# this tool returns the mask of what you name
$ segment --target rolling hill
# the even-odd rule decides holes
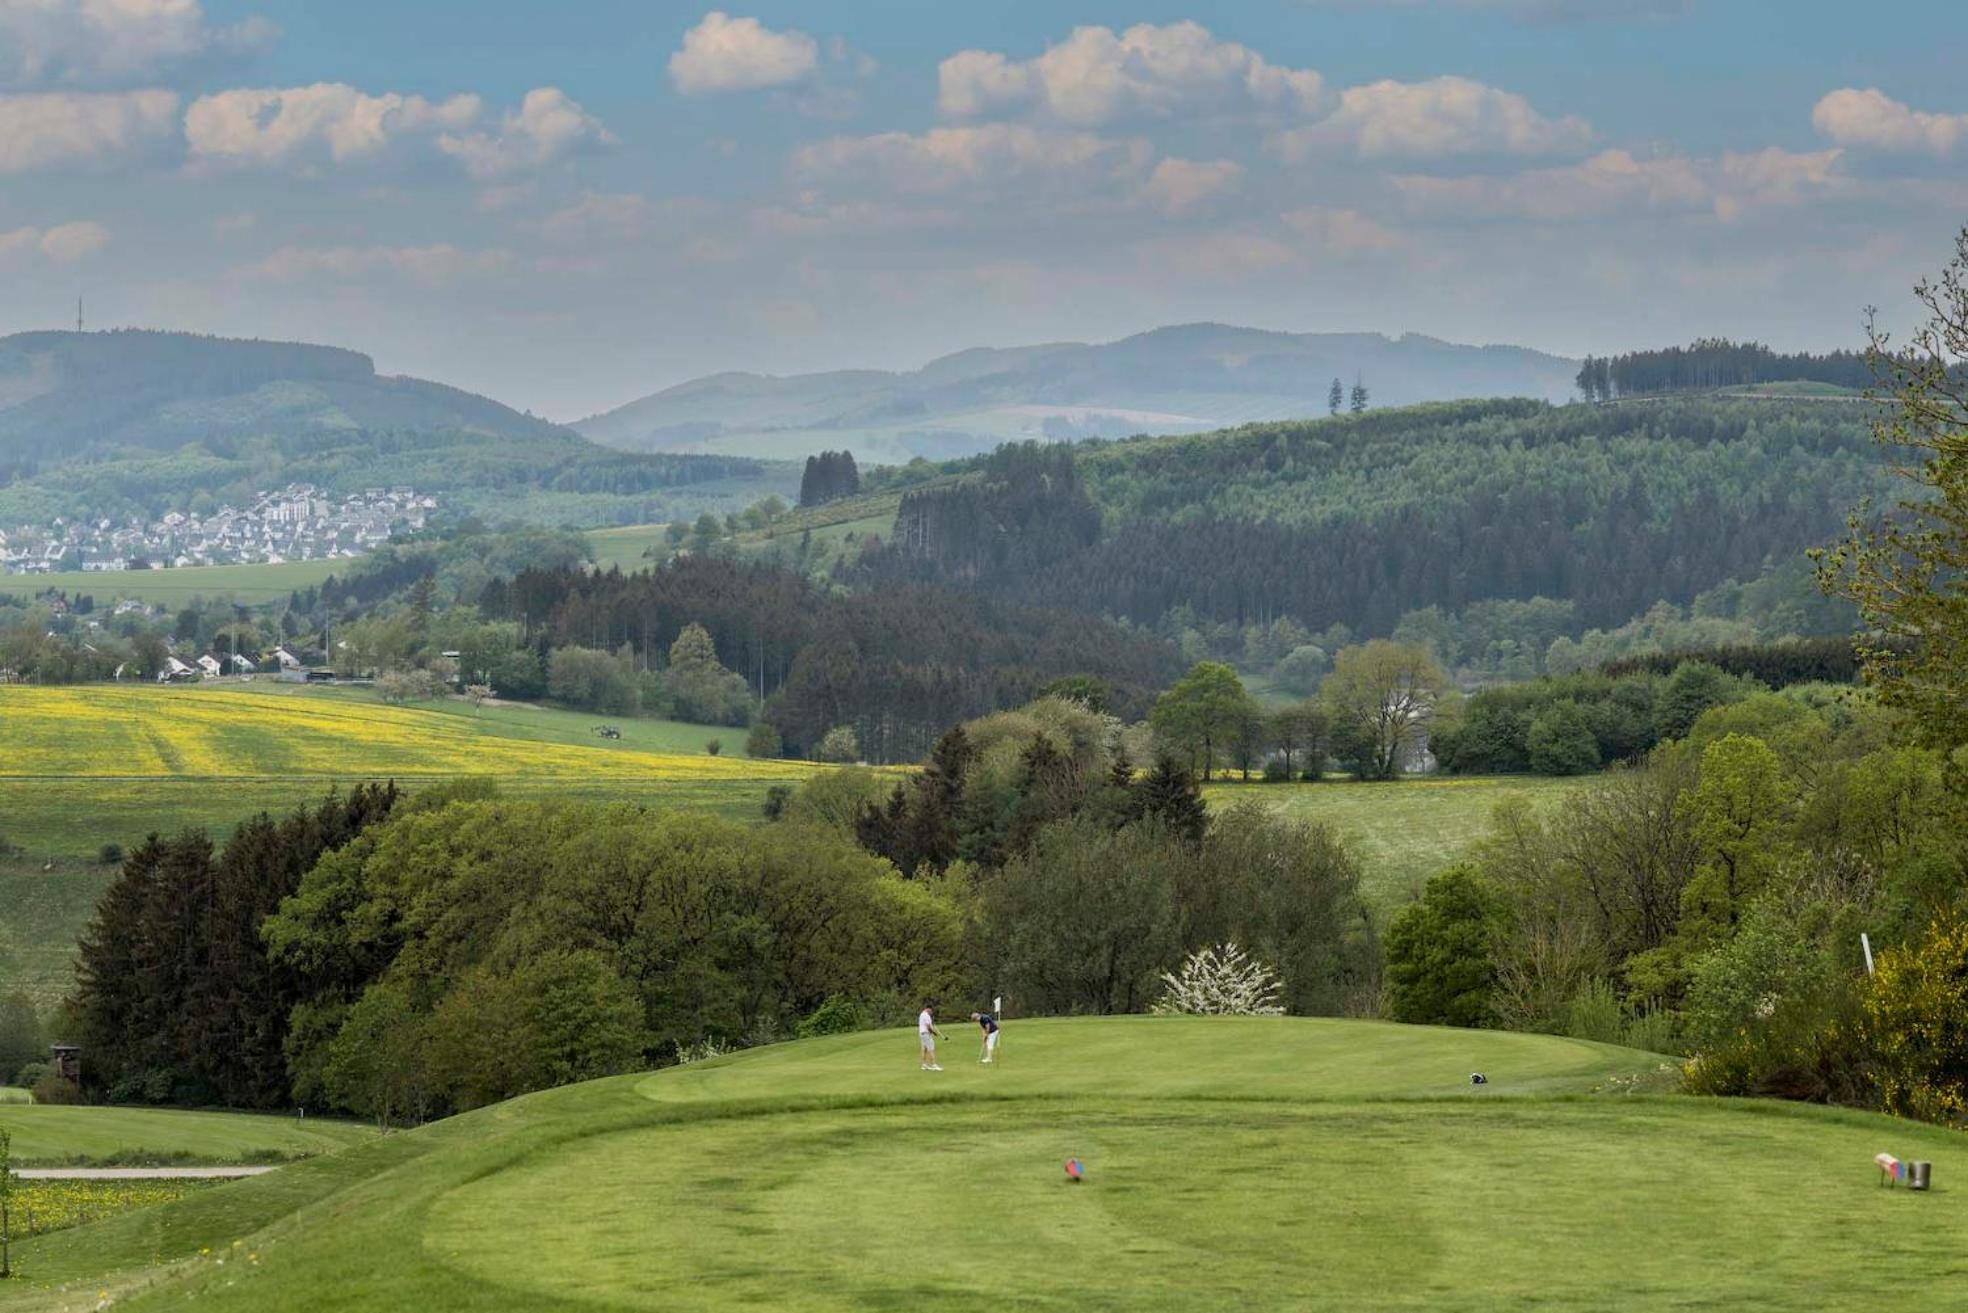
[[[1524,396],[1561,400],[1572,393],[1576,362],[1519,347],[1458,345],[1419,335],[1294,334],[1210,324],[1165,327],[1106,344],[1068,343],[959,352],[907,373],[854,370],[788,377],[729,372],[685,383],[573,425],[594,440],[627,450],[713,453],[787,459],[830,448],[850,447],[864,463],[904,463],[918,456],[934,460],[975,454],[1012,439],[1192,432],[1253,421],[1301,418],[1325,413],[1330,381],[1364,379],[1377,406],[1485,396]]]
[[[796,485],[796,473],[740,459],[622,453],[597,446],[571,430],[465,391],[419,379],[378,374],[368,355],[333,347],[123,330],[98,333],[40,332],[0,338],[0,528],[49,525],[56,516],[118,519],[188,509],[201,497],[238,503],[288,481],[310,482],[335,495],[378,485],[408,485],[439,496],[446,510],[575,526],[633,522],[728,510]]]
[[[694,1309],[1486,1309],[1723,1306],[1758,1310],[1860,1306],[1876,1298],[1883,1263],[1939,1286],[1960,1270],[1956,1244],[1968,1195],[1875,1189],[1872,1153],[1930,1158],[1944,1183],[1956,1137],[1938,1128],[1816,1108],[1633,1093],[1672,1083],[1676,1068],[1654,1055],[1552,1037],[1301,1018],[1113,1018],[1009,1022],[1000,1064],[977,1065],[967,1036],[951,1035],[942,1072],[918,1072],[906,1029],[786,1043],[685,1067],[550,1090],[14,1247],[22,1278],[0,1291],[0,1309],[55,1307],[73,1289],[129,1309]],[[1070,1156],[1085,1163],[1085,1181],[1070,1185],[1060,1166]]]

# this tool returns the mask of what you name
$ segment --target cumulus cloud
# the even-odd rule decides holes
[[[53,264],[64,265],[74,264],[100,251],[110,242],[110,231],[103,225],[93,221],[75,221],[45,229],[26,227],[0,232],[0,263],[38,256]]]
[[[1523,96],[1460,77],[1446,76],[1414,83],[1385,80],[1342,91],[1336,111],[1320,122],[1278,133],[1272,143],[1288,160],[1301,161],[1324,149],[1349,148],[1366,158],[1422,158],[1472,154],[1542,155],[1579,150],[1591,143],[1591,126],[1578,116],[1551,118],[1538,113]]]
[[[1938,113],[1915,110],[1875,89],[1843,89],[1826,94],[1814,107],[1811,121],[1820,135],[1840,146],[1866,147],[1903,152],[1920,152],[1943,156],[1951,154],[1958,145],[1968,141],[1968,113]]]
[[[1526,171],[1515,175],[1448,178],[1419,175],[1398,176],[1392,181],[1413,212],[1442,217],[1519,218],[1553,222],[1593,219],[1631,211],[1694,212],[1709,210],[1723,220],[1734,220],[1753,207],[1792,205],[1843,185],[1836,169],[1840,151],[1801,153],[1773,149],[1706,160],[1675,156],[1642,160],[1623,150],[1607,150],[1573,166]]]
[[[758,90],[795,84],[811,76],[818,67],[819,49],[813,38],[797,31],[774,32],[753,17],[734,17],[715,9],[685,35],[682,46],[671,56],[667,67],[676,89],[687,95]]]
[[[379,276],[404,277],[428,287],[507,273],[515,264],[512,253],[504,250],[465,250],[447,243],[410,247],[370,246],[341,246],[321,248],[283,247],[259,262],[238,271],[243,277],[279,282],[297,282],[320,278],[346,280]]]
[[[490,180],[541,166],[585,148],[609,143],[614,140],[600,122],[557,88],[538,88],[526,94],[519,110],[505,114],[497,132],[478,132],[462,135],[447,133],[438,138],[439,149],[459,160],[473,177]]]
[[[1245,173],[1244,166],[1230,160],[1196,161],[1171,157],[1159,161],[1142,189],[1143,198],[1166,213],[1178,215],[1192,211],[1207,201],[1236,189],[1241,183]]]
[[[175,132],[178,97],[169,91],[151,90],[125,93],[52,93],[0,96],[0,175],[49,166],[97,162],[118,158]]]
[[[197,0],[0,0],[0,84],[96,86],[143,81],[184,63],[214,56],[256,52],[277,37],[277,28],[259,17],[231,26],[211,26]]]
[[[346,84],[326,83],[297,88],[231,90],[200,98],[185,113],[185,133],[194,161],[245,166],[348,164],[378,157],[401,143],[420,143],[457,161],[471,176],[489,181],[543,165],[579,149],[613,140],[599,122],[558,89],[542,88],[529,92],[518,109],[505,114],[495,128],[479,127],[485,106],[477,95],[463,94],[440,101],[396,93],[368,94]]]
[[[1219,40],[1198,23],[1186,21],[1162,26],[1139,24],[1119,33],[1102,26],[1083,26],[1036,58],[1016,62],[1000,52],[967,49],[944,60],[939,69],[939,110],[949,117],[970,118],[1001,112],[1039,111],[1072,126],[1095,127],[1133,116],[1262,111],[1308,114],[1319,104],[1323,82],[1317,72],[1276,66],[1240,43]]]
[[[920,134],[893,132],[864,137],[839,137],[805,146],[793,156],[794,173],[813,180],[876,182],[904,191],[939,192],[982,183],[1001,185],[1109,177],[1145,168],[1142,145],[1117,142],[1089,133],[1038,128],[1027,124],[994,124],[939,128]]]

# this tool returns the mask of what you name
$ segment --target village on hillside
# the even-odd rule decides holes
[[[361,556],[400,531],[421,529],[438,501],[409,487],[373,488],[336,499],[313,484],[294,483],[277,490],[262,492],[243,510],[226,504],[208,513],[173,511],[154,521],[101,519],[87,522],[56,518],[51,525],[0,531],[0,575],[174,568],[243,563],[272,563]]]

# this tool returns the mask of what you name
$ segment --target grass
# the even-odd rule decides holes
[[[32,1236],[98,1221],[136,1209],[173,1201],[207,1184],[202,1181],[182,1178],[126,1181],[86,1180],[49,1180],[23,1181],[15,1188],[9,1205],[16,1237]]]
[[[736,819],[756,818],[770,786],[805,779],[825,767],[742,757],[744,730],[509,706],[473,708],[453,700],[406,707],[386,706],[367,690],[317,689],[258,680],[177,687],[140,685],[0,686],[0,835],[19,851],[0,860],[0,933],[21,960],[21,981],[40,1002],[52,1003],[64,989],[76,939],[115,870],[93,860],[105,843],[131,848],[150,832],[202,827],[220,838],[257,811],[280,813],[362,780],[393,778],[411,789],[462,776],[491,778],[510,796],[637,802],[653,808],[707,810]],[[621,740],[601,740],[592,731],[603,722],[619,727]],[[703,744],[716,736],[728,755],[708,756]]]
[[[158,570],[138,570],[17,575],[0,575],[0,594],[30,595],[51,588],[92,596],[101,604],[124,598],[178,608],[194,598],[227,599],[249,605],[284,599],[293,591],[320,584],[333,573],[346,575],[353,561],[324,559],[270,564],[219,565]]]
[[[0,1127],[11,1133],[13,1163],[15,1167],[85,1164],[96,1166],[215,1164],[223,1165],[277,1162],[331,1152],[371,1138],[375,1132],[365,1125],[333,1119],[299,1119],[289,1116],[138,1108],[0,1104]]]
[[[1591,782],[1589,777],[1494,776],[1421,778],[1382,783],[1342,781],[1290,785],[1216,784],[1206,790],[1207,801],[1218,809],[1247,799],[1290,816],[1331,823],[1360,864],[1368,899],[1385,912],[1414,899],[1430,876],[1465,855],[1486,831],[1499,803],[1518,799],[1540,808],[1554,806]]]
[[[0,1086],[0,1105],[29,1105],[33,1103],[32,1095],[29,1090],[17,1087]]]
[[[1554,1038],[1318,1020],[1121,1018],[1008,1024],[1002,1066],[975,1065],[966,1036],[948,1043],[948,1071],[919,1073],[906,1030],[783,1045],[650,1076],[618,1078],[544,1093],[17,1246],[23,1281],[0,1290],[0,1309],[59,1306],[80,1290],[127,1308],[326,1309],[1088,1309],[1585,1310],[1619,1306],[1767,1310],[1871,1306],[1884,1273],[1919,1274],[1901,1295],[1932,1307],[1968,1273],[1958,1247],[1968,1192],[1948,1188],[1960,1138],[1939,1129],[1826,1110],[1618,1092],[1663,1079],[1654,1056]],[[1875,1188],[1872,1153],[1933,1159],[1937,1189],[1925,1196]],[[1071,1155],[1088,1165],[1085,1184],[1067,1185],[1060,1164]]]

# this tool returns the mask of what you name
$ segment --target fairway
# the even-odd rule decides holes
[[[82,1164],[105,1166],[266,1163],[331,1152],[373,1137],[374,1129],[358,1123],[329,1119],[298,1119],[292,1116],[202,1112],[118,1107],[28,1106],[0,1100],[0,1128],[10,1132],[15,1167]]]
[[[1002,1064],[979,1066],[965,1025],[952,1023],[941,1073],[917,1071],[912,1034],[891,1030],[775,1046],[687,1067],[549,1091],[17,1247],[27,1282],[0,1292],[0,1309],[57,1306],[62,1282],[110,1292],[120,1307],[315,1310],[473,1307],[488,1310],[663,1309],[1435,1309],[1709,1307],[1766,1310],[1862,1306],[1877,1297],[1881,1261],[1939,1293],[1968,1274],[1958,1246],[1968,1194],[1951,1188],[1959,1138],[1936,1128],[1820,1109],[1643,1093],[1672,1083],[1675,1069],[1656,1056],[1565,1039],[1316,1019],[1118,1018],[1008,1022]],[[1935,1193],[1877,1189],[1870,1157],[1881,1149],[1935,1161]],[[1069,1155],[1087,1164],[1084,1184],[1068,1185],[1060,1166]]]
[[[1309,784],[1219,783],[1206,788],[1205,797],[1214,810],[1250,801],[1289,816],[1330,823],[1361,866],[1365,896],[1379,911],[1388,912],[1418,898],[1428,878],[1466,855],[1487,830],[1498,804],[1518,799],[1540,810],[1549,809],[1593,782],[1595,777],[1484,776],[1472,777],[1441,776],[1372,783],[1338,780]]]

